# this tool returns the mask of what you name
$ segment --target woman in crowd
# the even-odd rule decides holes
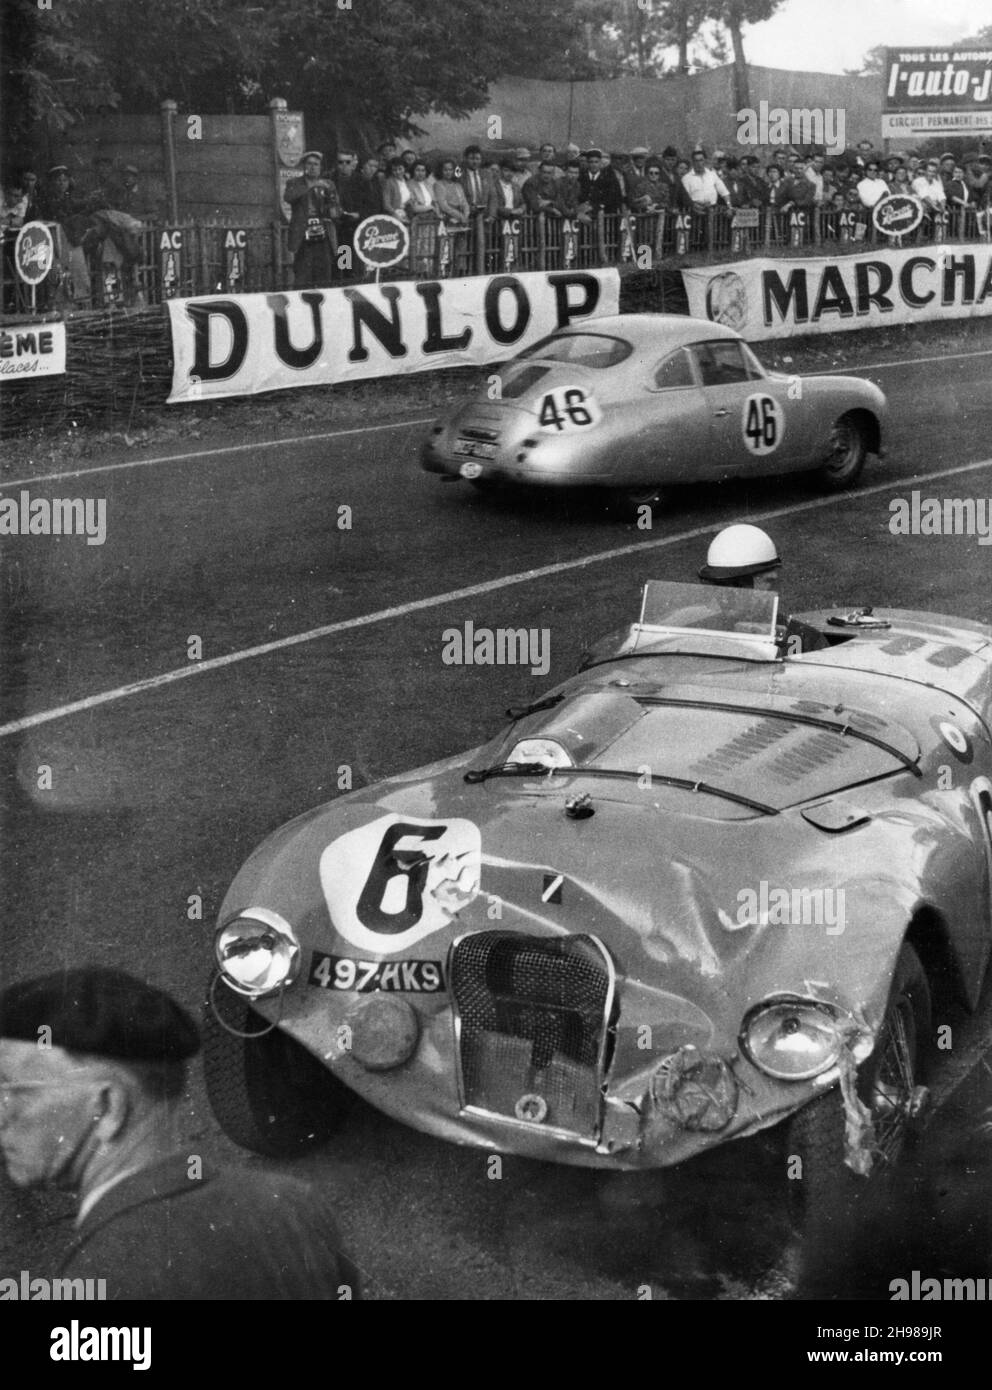
[[[410,181],[407,186],[409,195],[407,210],[411,224],[411,263],[417,275],[428,276],[435,274],[437,269],[436,263],[439,216],[426,162],[418,157],[413,163]]]
[[[411,198],[404,161],[399,155],[390,159],[382,192],[384,212],[407,222],[410,215],[409,209]]]
[[[451,253],[452,274],[462,275],[467,273],[467,236],[470,218],[470,208],[467,196],[456,174],[455,160],[447,159],[439,163],[433,187],[433,193],[436,206],[448,236]]]

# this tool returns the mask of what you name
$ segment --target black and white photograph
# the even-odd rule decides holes
[[[738,1326],[740,1304],[767,1303],[763,1364],[789,1370],[817,1362],[960,1365],[992,1276],[992,7],[964,0],[287,0],[3,0],[0,41],[0,1303],[34,1303],[38,1365],[76,1360],[160,1370],[182,1350],[173,1304],[266,1303],[273,1336],[307,1302],[645,1302],[705,1306],[640,1322],[661,1336]]]

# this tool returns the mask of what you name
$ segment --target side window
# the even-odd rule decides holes
[[[662,361],[654,374],[654,385],[656,389],[666,389],[684,387],[690,387],[695,384],[688,352],[685,348],[679,348]]]
[[[745,357],[740,343],[730,340],[698,344],[693,350],[699,366],[704,386],[726,385],[740,383],[754,378],[753,370]]]

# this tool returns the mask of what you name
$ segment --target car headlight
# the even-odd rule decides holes
[[[741,1042],[744,1051],[755,1066],[774,1078],[785,1080],[807,1080],[835,1066],[840,1054],[843,1040],[835,1012],[820,1003],[803,999],[784,999],[761,1004],[747,1016],[742,1027]]]
[[[227,985],[240,994],[253,999],[261,997],[293,982],[297,976],[300,960],[300,944],[290,924],[277,914],[263,908],[251,908],[222,924],[215,934],[215,955],[219,969]]]

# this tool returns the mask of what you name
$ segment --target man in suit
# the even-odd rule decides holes
[[[339,220],[341,212],[339,194],[333,182],[322,177],[323,155],[320,151],[307,151],[303,157],[303,176],[289,181],[286,186],[284,196],[291,209],[289,249],[294,258],[294,289],[327,287],[331,284],[334,276],[334,245],[332,241],[332,225]]]
[[[623,207],[624,199],[622,184],[611,166],[604,166],[603,151],[596,146],[585,152],[587,167],[580,177],[580,200],[588,205],[592,214],[601,211],[608,215],[620,213]]]
[[[295,1180],[257,1170],[222,1172],[178,1143],[178,1117],[186,1086],[186,1063],[199,1047],[197,1024],[170,996],[120,970],[84,966],[10,985],[0,995],[0,1147],[11,1182],[22,1188],[48,1186],[77,1192],[78,1217],[59,1278],[105,1280],[108,1299],[340,1300],[359,1296],[353,1270],[337,1253],[337,1230],[324,1195]]]
[[[463,169],[461,179],[462,186],[469,204],[470,213],[487,212],[494,182],[491,172],[483,167],[483,155],[479,145],[468,145],[463,152]]]

